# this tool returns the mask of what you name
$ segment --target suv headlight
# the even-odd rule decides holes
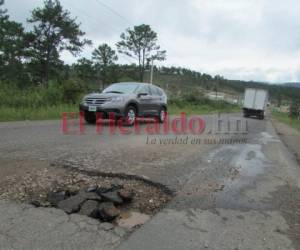
[[[116,97],[112,97],[110,100],[110,102],[116,103],[120,103],[124,101],[124,97],[118,96],[114,96]]]

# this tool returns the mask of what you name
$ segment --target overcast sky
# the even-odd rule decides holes
[[[158,34],[160,46],[167,51],[167,60],[161,64],[168,66],[182,66],[214,75],[219,74],[231,79],[253,80],[275,82],[300,81],[300,0],[175,0],[61,0],[61,2],[81,24],[82,30],[86,32],[86,37],[93,41],[93,47],[85,48],[81,56],[89,57],[95,46],[105,42],[115,48],[115,44],[119,39],[120,34],[128,27],[144,23],[149,24]],[[34,7],[42,5],[43,0],[6,0],[6,6],[12,18],[25,24],[27,18]],[[77,60],[67,53],[63,53],[62,57],[68,64]],[[134,62],[125,56],[120,56],[120,63]]]

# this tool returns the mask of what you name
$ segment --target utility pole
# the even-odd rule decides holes
[[[150,84],[153,84],[153,63],[154,59],[152,57],[151,61],[151,65],[150,76]]]

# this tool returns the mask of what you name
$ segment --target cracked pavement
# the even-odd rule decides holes
[[[100,223],[96,220],[77,214],[68,215],[60,210],[52,208],[36,208],[27,204],[16,204],[8,202],[0,201],[0,222],[1,226],[0,233],[0,249],[112,249],[120,243],[121,238],[125,236],[126,232],[124,229],[114,226],[108,223]]]

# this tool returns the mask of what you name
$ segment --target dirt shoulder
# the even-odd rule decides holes
[[[281,139],[288,148],[294,155],[298,163],[300,163],[300,132],[286,124],[282,123],[275,119],[272,119],[272,122],[275,128],[277,133],[280,137]]]

